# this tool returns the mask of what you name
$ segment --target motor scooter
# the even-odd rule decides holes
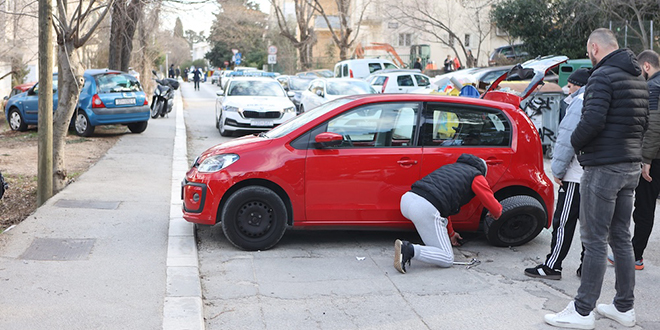
[[[170,78],[165,78],[159,79],[157,72],[152,70],[153,75],[155,76],[155,80],[157,84],[153,94],[151,106],[151,118],[163,117],[170,112],[171,112],[173,107],[174,91],[178,89],[180,84],[176,79]]]

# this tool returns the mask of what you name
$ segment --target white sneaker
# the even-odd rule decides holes
[[[595,317],[593,312],[591,312],[586,316],[581,315],[575,310],[574,301],[571,301],[566,308],[562,311],[556,314],[545,314],[545,322],[549,324],[557,327],[577,329],[595,329]]]
[[[624,326],[629,327],[633,327],[636,323],[636,319],[634,309],[631,309],[624,313],[617,310],[613,304],[598,304],[597,309],[598,313],[619,323]]]

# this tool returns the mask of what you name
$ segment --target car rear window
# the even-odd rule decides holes
[[[95,76],[97,88],[97,93],[107,93],[130,92],[135,92],[142,91],[142,87],[140,83],[134,76],[127,74],[107,73],[109,74],[102,74]]]

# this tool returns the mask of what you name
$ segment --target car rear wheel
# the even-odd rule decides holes
[[[92,135],[95,127],[90,124],[88,116],[84,110],[78,110],[77,114],[75,118],[75,123],[74,127],[77,135],[85,137],[88,137]]]
[[[251,251],[269,249],[279,242],[286,229],[287,210],[283,201],[276,193],[269,189],[261,186],[249,186],[240,189],[229,197],[221,213],[221,222],[224,234],[233,245],[241,249]]]
[[[500,202],[503,208],[502,214],[500,218],[496,220],[490,217],[485,217],[484,229],[487,239],[492,245],[505,247],[510,246],[518,246],[526,243],[530,241],[538,235],[544,227],[547,219],[546,213],[540,202],[531,196],[521,195],[506,198]]]
[[[26,131],[27,129],[27,125],[24,121],[22,116],[17,108],[11,108],[9,114],[9,125],[11,129],[11,130],[18,131]]]
[[[147,127],[148,123],[148,121],[142,121],[144,122],[139,122],[127,124],[128,129],[133,133],[141,133],[145,131]]]

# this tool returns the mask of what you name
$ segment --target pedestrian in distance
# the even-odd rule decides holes
[[[188,82],[188,68],[184,68],[183,73],[183,77],[182,77],[185,82]]]
[[[453,70],[458,70],[462,69],[462,67],[458,58],[459,57],[455,57],[453,60]]]
[[[580,202],[579,183],[583,172],[570,141],[571,135],[580,119],[583,103],[585,86],[589,77],[588,69],[581,68],[573,72],[568,79],[569,95],[566,99],[569,104],[565,116],[559,126],[557,138],[555,143],[551,165],[554,180],[559,186],[558,197],[553,218],[553,230],[551,244],[551,251],[546,257],[545,262],[533,268],[528,268],[524,270],[525,275],[532,277],[557,280],[561,280],[562,263],[570,249],[578,219]],[[577,271],[579,277],[581,274],[581,265]]]
[[[178,65],[175,71],[175,78],[178,79],[180,77],[181,73],[180,67]]]
[[[414,64],[413,69],[417,69],[421,71],[422,69],[421,59],[422,58],[418,57],[417,56],[416,61]]]
[[[445,73],[447,73],[453,71],[453,61],[451,57],[451,55],[447,55],[447,57],[444,62],[444,69]]]
[[[545,314],[545,322],[557,327],[581,329],[593,329],[595,325],[594,309],[599,298],[607,263],[608,242],[615,259],[616,293],[611,304],[598,304],[596,312],[627,327],[635,326],[634,296],[635,276],[633,248],[631,243],[630,226],[634,191],[639,181],[642,158],[642,138],[648,124],[648,88],[634,54],[629,49],[619,49],[616,37],[610,29],[600,28],[590,34],[587,44],[587,53],[593,65],[592,73],[585,88],[582,116],[571,136],[571,144],[578,153],[578,159],[584,170],[580,183],[580,223],[581,239],[585,250],[580,284],[575,297],[564,310],[556,314]]]
[[[654,50],[645,50],[638,55],[637,60],[642,69],[642,75],[646,79],[649,90],[649,124],[648,129],[645,133],[642,148],[642,174],[635,192],[635,198],[633,215],[634,229],[632,242],[636,270],[644,270],[643,253],[647,246],[649,238],[653,228],[656,205],[656,201],[660,193],[660,113],[658,107],[658,103],[660,95],[660,57]],[[607,260],[614,265],[614,256],[610,255]]]
[[[469,50],[467,51],[467,55],[466,64],[469,69],[470,68],[476,67],[476,60],[471,50]]]
[[[195,68],[193,71],[193,75],[194,87],[195,90],[199,90],[200,89],[199,85],[202,74],[199,68]]]
[[[410,265],[412,259],[445,268],[453,266],[454,256],[452,246],[459,246],[462,238],[459,233],[454,231],[449,217],[459,212],[461,207],[469,202],[476,196],[489,211],[489,215],[496,219],[500,218],[502,211],[502,206],[495,198],[485,178],[487,171],[487,166],[485,160],[470,154],[461,154],[455,163],[444,165],[413,184],[410,191],[406,192],[401,199],[400,206],[403,216],[412,221],[425,245],[419,245],[397,239],[394,246],[394,266],[400,273],[406,273],[406,264]]]
[[[175,78],[175,74],[174,65],[172,64],[169,69],[169,70],[168,74],[169,78]]]

